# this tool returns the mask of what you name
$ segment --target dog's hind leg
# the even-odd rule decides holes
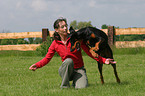
[[[102,71],[103,64],[98,62],[98,67],[100,75],[101,83],[104,84],[104,81]]]
[[[120,83],[120,80],[118,76],[116,68],[116,64],[111,64],[114,70],[114,72],[116,79],[117,82]]]
[[[107,51],[103,53],[105,53],[104,57],[105,56],[106,58],[110,58],[113,59],[113,54],[111,49],[108,44],[105,49]],[[111,64],[114,70],[114,72],[116,79],[117,82],[120,83],[120,80],[118,76],[116,68],[116,64]]]

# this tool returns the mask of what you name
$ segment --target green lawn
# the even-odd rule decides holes
[[[87,88],[77,90],[72,87],[68,89],[60,89],[61,79],[58,73],[59,65],[60,67],[61,63],[60,57],[55,56],[51,61],[51,62],[42,68],[39,69],[34,72],[30,70],[29,69],[30,66],[38,61],[43,58],[35,55],[34,56],[32,55],[27,56],[24,52],[20,52],[21,55],[14,54],[15,52],[11,55],[4,56],[5,52],[1,51],[0,52],[0,96],[145,96],[145,54],[134,54],[136,55],[126,54],[122,55],[118,54],[114,55],[114,57],[117,62],[117,66],[118,74],[121,80],[121,83],[119,84],[116,82],[112,67],[109,65],[104,65],[103,70],[104,77],[105,83],[106,84],[102,85],[99,76],[99,74],[96,61],[87,56],[83,56],[89,82],[89,87]],[[33,52],[30,52],[31,55]]]

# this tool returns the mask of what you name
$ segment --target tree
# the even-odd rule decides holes
[[[108,29],[108,25],[104,24],[100,27],[103,29]]]
[[[78,22],[75,20],[71,22],[70,25],[71,26],[76,30],[79,29],[86,27],[93,27],[91,23],[91,21],[87,22],[84,22],[80,21],[82,22]]]
[[[70,25],[71,26],[76,30],[77,28],[78,30],[77,25],[77,21],[75,20],[71,22]]]
[[[108,29],[108,26],[112,26],[110,25],[103,24],[101,27],[103,29]],[[114,25],[114,28],[118,28],[120,27],[115,27]]]
[[[87,22],[79,22],[78,25],[78,29],[80,29],[86,27],[93,27],[91,23],[91,21]]]

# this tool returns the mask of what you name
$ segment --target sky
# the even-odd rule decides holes
[[[53,24],[57,18],[63,17],[67,19],[69,25],[72,21],[76,20],[77,22],[84,21],[86,22],[91,21],[91,24],[96,27],[100,29],[103,24],[114,26],[121,28],[136,27],[145,27],[145,0],[0,0],[0,33],[5,32],[30,32],[41,31],[43,27],[44,28],[48,28],[50,31],[54,31],[53,26]]]

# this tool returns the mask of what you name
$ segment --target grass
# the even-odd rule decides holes
[[[117,62],[117,66],[118,74],[121,80],[120,84],[116,83],[115,77],[114,76],[112,67],[109,65],[104,65],[103,70],[104,77],[105,83],[106,84],[102,85],[99,76],[99,74],[96,61],[93,60],[87,56],[83,56],[89,82],[89,87],[84,89],[81,89],[77,90],[72,87],[68,89],[60,89],[61,79],[58,73],[59,65],[60,67],[61,63],[60,57],[55,56],[51,61],[51,62],[42,68],[39,69],[34,72],[28,69],[32,64],[37,62],[38,61],[44,57],[37,56],[36,57],[35,52],[31,51],[29,52],[17,51],[0,51],[0,96],[145,96],[145,69],[145,58],[144,60],[145,54],[115,54],[114,57]]]
[[[134,48],[115,48],[114,46],[113,51],[113,53],[116,54],[121,54],[119,55],[128,54],[135,54],[133,55],[138,54],[145,54],[145,48],[140,47]]]

